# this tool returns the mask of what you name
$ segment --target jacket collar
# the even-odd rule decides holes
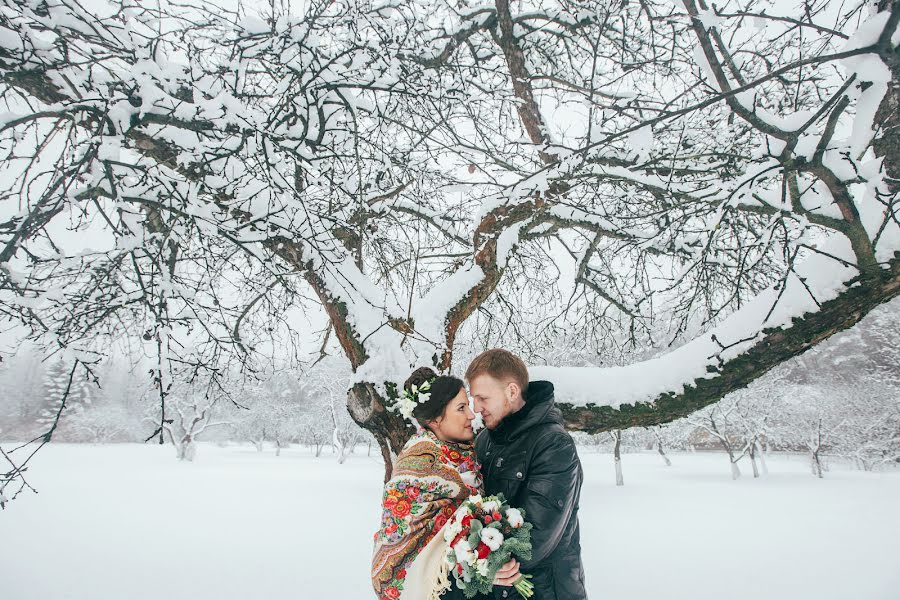
[[[546,381],[534,381],[529,383],[525,396],[525,405],[517,412],[508,416],[499,424],[497,428],[489,432],[492,441],[499,444],[505,444],[534,426],[546,422],[558,422],[561,418],[560,411],[555,407],[553,383]]]

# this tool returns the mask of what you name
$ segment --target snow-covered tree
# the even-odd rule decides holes
[[[193,461],[196,455],[196,448],[197,438],[210,428],[230,425],[228,421],[218,420],[214,410],[219,398],[198,393],[182,395],[173,394],[169,405],[172,409],[170,416],[163,424],[163,431],[176,450],[176,455],[179,460]]]
[[[754,479],[761,475],[768,475],[768,470],[763,446],[768,435],[769,421],[776,409],[775,405],[777,398],[771,388],[779,384],[780,380],[776,377],[767,377],[764,381],[767,386],[753,385],[748,389],[735,393],[732,400],[735,409],[730,416],[742,439],[744,453],[750,460]]]
[[[353,420],[376,435],[386,459],[403,447],[412,425],[394,409],[392,390],[419,364],[452,370],[459,335],[468,325],[493,338],[562,329],[594,351],[617,349],[622,360],[567,370],[552,364],[534,371],[555,381],[568,427],[594,432],[653,425],[690,415],[854,323],[898,292],[900,230],[895,210],[900,178],[900,67],[894,57],[900,8],[889,0],[824,1],[801,7],[771,0],[745,2],[572,0],[513,5],[507,0],[474,6],[465,0],[375,5],[339,1],[271,2],[258,14],[205,2],[147,4],[120,0],[91,11],[74,0],[2,0],[0,58],[6,114],[0,126],[4,203],[18,206],[0,221],[0,291],[4,316],[50,353],[62,348],[90,351],[126,331],[139,336],[152,357],[160,428],[167,421],[167,398],[182,368],[216,376],[230,362],[250,371],[297,337],[287,309],[320,310],[354,373],[347,402]],[[543,334],[522,340],[525,355],[538,355]]]
[[[865,385],[845,388],[845,397],[851,398],[851,402],[842,406],[845,410],[846,419],[836,435],[837,443],[836,453],[845,458],[852,460],[860,469],[868,471],[884,466],[892,466],[900,462],[900,397],[897,386],[881,381],[870,381]]]
[[[317,458],[321,456],[322,451],[332,440],[334,435],[334,431],[330,424],[330,408],[320,407],[316,412],[307,412],[301,419],[299,432],[301,443],[311,448]]]
[[[696,430],[705,434],[725,451],[729,461],[732,479],[737,479],[741,477],[741,472],[738,463],[744,456],[748,447],[741,436],[741,432],[733,421],[733,414],[739,406],[736,402],[723,401],[691,416],[688,421],[695,426]]]
[[[45,372],[43,392],[43,409],[37,419],[38,424],[48,427],[54,426],[61,417],[64,411],[67,417],[81,413],[90,405],[94,396],[93,382],[89,381],[85,375],[85,371],[78,368],[78,364],[72,365],[61,359],[52,362]]]
[[[46,408],[38,399],[43,400],[45,364],[40,360],[40,356],[27,350],[0,362],[0,419],[4,432],[4,439],[23,440],[35,438],[39,433],[37,426],[42,413]]]
[[[307,443],[315,447],[317,457],[321,452],[321,448],[326,438],[330,442],[334,453],[341,465],[346,459],[365,438],[364,431],[351,418],[345,408],[346,391],[352,374],[341,362],[333,359],[324,359],[305,371],[303,375],[304,392],[310,397],[311,403],[318,407],[316,411],[306,423],[305,435]]]
[[[276,455],[280,455],[282,449],[299,440],[303,414],[308,408],[309,400],[302,390],[298,374],[293,372],[282,372],[273,375],[262,381],[247,381],[241,386],[240,401],[243,407],[235,410],[233,417],[235,434],[240,438],[252,442],[258,451],[263,451],[265,444],[269,442],[275,446]]]

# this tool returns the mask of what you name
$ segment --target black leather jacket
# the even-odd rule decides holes
[[[533,524],[532,536],[533,556],[531,560],[521,562],[521,571],[532,575],[535,588],[534,600],[581,600],[587,598],[581,559],[578,511],[583,472],[574,442],[563,426],[562,416],[553,399],[553,385],[545,380],[530,383],[525,396],[525,406],[518,412],[508,417],[493,431],[483,430],[476,439],[477,456],[482,465],[485,490],[488,495],[503,493],[512,507],[524,509],[526,520]],[[519,598],[512,588],[496,586],[493,591],[496,598]]]

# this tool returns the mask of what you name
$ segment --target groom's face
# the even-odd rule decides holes
[[[470,391],[475,412],[480,413],[486,429],[493,430],[501,423],[503,419],[511,413],[513,408],[513,399],[519,387],[513,382],[505,382],[483,373],[469,381]]]

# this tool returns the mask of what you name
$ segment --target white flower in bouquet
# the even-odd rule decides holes
[[[524,524],[524,519],[519,509],[515,508],[509,508],[506,512],[506,517],[511,527],[516,528],[522,527]]]
[[[483,542],[489,547],[492,552],[498,550],[504,541],[504,535],[498,530],[490,527],[486,527],[481,530],[481,541]]]
[[[482,506],[483,500],[481,495],[477,494],[475,495],[470,496],[469,501],[470,502],[475,506],[480,508]]]
[[[463,539],[458,542],[453,548],[458,562],[465,564],[473,564],[476,555],[472,550],[467,540]]]
[[[490,500],[485,502],[484,502],[482,507],[484,511],[490,514],[500,509],[500,504],[494,500]]]
[[[489,567],[487,559],[478,559],[476,562],[476,569],[479,574],[483,577],[487,577],[489,572]]]
[[[455,519],[445,525],[444,530],[444,537],[445,541],[449,543],[452,540],[461,532],[462,526],[460,522]]]

